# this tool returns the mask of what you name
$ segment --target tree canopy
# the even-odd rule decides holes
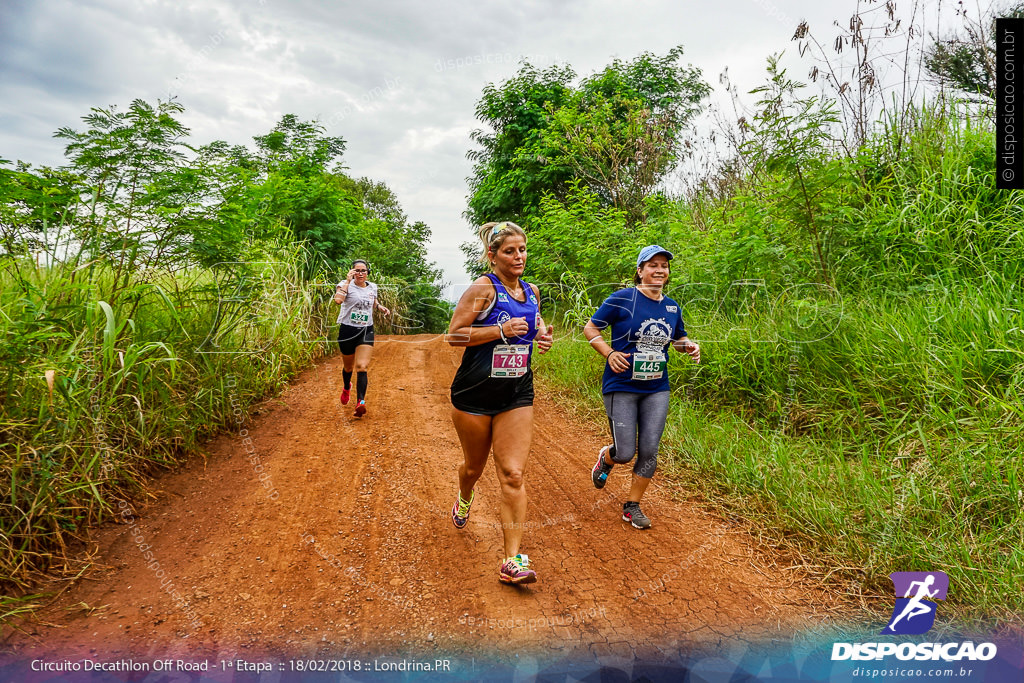
[[[924,66],[941,84],[953,87],[971,97],[985,101],[995,99],[997,45],[996,47],[995,17],[1024,18],[1024,3],[1019,2],[1002,11],[995,9],[976,19],[970,17],[967,9],[960,7],[955,11],[962,19],[961,29],[941,39],[936,39],[925,48]]]
[[[188,129],[177,118],[185,109],[175,101],[151,103],[135,99],[127,109],[96,108],[83,118],[85,129],[61,128],[55,135],[66,141],[66,167],[37,169],[0,160],[0,251],[11,256],[27,253],[39,240],[60,239],[83,248],[62,250],[90,264],[109,263],[116,282],[142,269],[232,268],[241,262],[276,260],[282,252],[276,246],[296,244],[304,251],[304,277],[331,279],[346,272],[352,258],[371,260],[377,273],[397,283],[398,295],[414,299],[413,313],[436,330],[444,326],[429,304],[440,296],[440,271],[426,256],[431,229],[421,221],[409,221],[394,193],[384,183],[345,175],[342,159],[346,144],[344,138],[327,135],[323,125],[287,114],[266,134],[254,136],[254,148],[217,141],[201,146],[190,145]]]
[[[678,158],[678,137],[710,90],[696,67],[678,65],[684,51],[680,45],[661,57],[647,52],[630,61],[616,59],[601,71],[573,84],[577,77],[570,66],[553,66],[541,71],[526,63],[514,77],[498,85],[488,84],[476,108],[477,118],[491,130],[475,130],[471,137],[480,147],[467,155],[475,162],[466,217],[476,225],[491,220],[514,220],[526,222],[539,211],[545,193],[565,199],[573,182],[578,181],[600,198],[602,204],[625,210],[633,219],[641,218],[643,203]]]

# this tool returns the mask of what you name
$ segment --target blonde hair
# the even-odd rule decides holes
[[[489,222],[482,225],[478,231],[478,236],[483,246],[483,252],[481,256],[481,263],[488,264],[489,260],[487,256],[488,252],[495,252],[499,249],[506,238],[512,235],[518,235],[526,239],[525,231],[515,223],[508,221],[501,222]]]

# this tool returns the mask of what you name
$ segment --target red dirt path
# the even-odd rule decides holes
[[[533,447],[526,475],[531,510],[523,544],[540,579],[531,587],[508,587],[496,581],[501,547],[496,478],[490,469],[481,480],[468,527],[456,531],[449,517],[461,452],[449,415],[448,388],[461,353],[435,336],[379,337],[371,369],[367,416],[358,420],[338,404],[342,362],[338,355],[303,373],[280,397],[265,402],[245,427],[263,472],[257,472],[237,428],[208,444],[208,458],[157,480],[158,500],[135,513],[134,524],[111,524],[94,533],[96,566],[6,643],[20,657],[73,652],[100,657],[227,656],[249,652],[301,657],[336,656],[344,652],[391,655],[404,653],[514,651],[548,656],[677,657],[696,648],[784,634],[819,621],[831,600],[764,554],[749,535],[692,503],[674,501],[659,477],[647,493],[644,508],[655,524],[648,532],[636,531],[620,520],[621,502],[628,488],[628,468],[615,468],[604,491],[594,490],[588,474],[597,450],[607,440],[606,427],[579,422],[540,394],[536,405]]]

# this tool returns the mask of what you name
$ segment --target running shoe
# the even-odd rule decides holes
[[[344,389],[340,396],[340,403],[343,405],[347,405],[349,401],[350,395],[350,389]]]
[[[359,417],[363,416],[366,412],[365,400],[361,400],[356,406],[354,412],[354,417]]]
[[[536,573],[528,567],[529,563],[528,555],[522,554],[517,554],[516,556],[506,559],[502,565],[499,572],[499,582],[510,584],[525,584],[537,582]]]
[[[465,527],[468,521],[470,508],[475,497],[475,491],[472,491],[468,501],[463,500],[460,491],[457,495],[457,500],[453,506],[451,514],[453,523],[455,527],[460,529]]]
[[[605,462],[605,454],[612,447],[609,445],[602,448],[599,453],[599,457],[596,464],[592,469],[592,479],[594,486],[598,489],[603,488],[607,480],[609,474],[613,467]]]
[[[651,520],[640,510],[639,503],[630,501],[624,504],[622,517],[623,521],[627,521],[631,523],[634,528],[641,529],[647,529],[651,527]]]

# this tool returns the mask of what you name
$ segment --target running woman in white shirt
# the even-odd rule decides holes
[[[368,384],[367,372],[372,355],[374,341],[373,312],[376,307],[387,317],[391,311],[377,300],[377,285],[367,280],[369,268],[365,260],[355,260],[345,280],[337,284],[333,301],[342,305],[337,321],[339,326],[338,341],[343,359],[343,374],[344,386],[340,399],[341,405],[347,405],[350,399],[352,372],[356,372],[357,401],[353,416],[360,417],[366,413],[365,397]]]

